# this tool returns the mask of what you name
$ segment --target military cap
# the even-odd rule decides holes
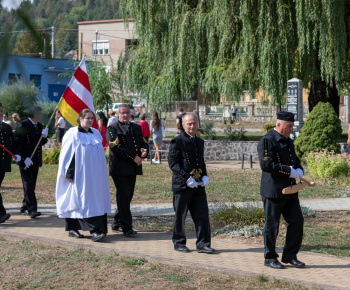
[[[277,113],[277,118],[278,120],[289,121],[294,122],[294,114],[290,112],[286,111],[281,111]]]

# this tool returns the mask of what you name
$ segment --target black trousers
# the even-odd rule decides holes
[[[175,213],[174,217],[173,234],[172,239],[175,247],[182,245],[186,245],[185,222],[188,211],[190,211],[190,213],[195,225],[197,239],[196,244],[196,248],[201,248],[206,246],[211,247],[211,239],[209,217],[209,211],[205,189],[202,187],[192,189],[190,188],[184,190],[178,191],[173,191],[173,205]]]
[[[296,258],[301,246],[303,235],[303,227],[304,219],[301,210],[299,199],[275,199],[262,197],[262,201],[263,201],[266,220],[263,235],[264,235],[265,251],[265,259],[271,259],[275,260],[279,257],[276,251],[276,241],[279,230],[280,219],[281,213],[288,224],[285,245],[283,251],[282,260]]]
[[[66,218],[65,221],[65,229],[66,231],[73,230],[77,230],[90,231],[90,233],[95,233],[95,232],[107,234],[108,230],[107,229],[107,214],[105,214],[105,215],[87,218],[80,219]]]
[[[132,217],[130,208],[130,204],[132,200],[134,192],[136,181],[136,175],[132,176],[112,176],[116,189],[116,195],[117,209],[115,213],[114,218],[113,226],[119,227],[121,226],[124,232],[128,231],[128,230],[132,229]]]
[[[0,192],[0,217],[4,217],[2,216],[6,215],[6,210],[4,206],[3,205],[2,196]],[[0,188],[2,183],[2,182],[5,176],[5,172],[0,172]]]
[[[24,167],[20,166],[20,172],[22,180],[24,193],[24,197],[22,207],[22,209],[27,209],[29,213],[34,212],[32,211],[37,211],[37,200],[35,194],[35,190],[37,179],[39,168],[40,167],[36,166],[33,165],[31,166],[25,170]]]

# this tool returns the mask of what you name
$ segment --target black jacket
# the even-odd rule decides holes
[[[2,122],[1,124],[0,122],[0,144],[2,145],[11,152],[15,154],[16,154],[15,149],[15,144],[14,135],[12,131],[12,127],[6,123]],[[11,164],[12,156],[8,153],[2,148],[0,148],[0,172],[10,172],[11,170]]]
[[[138,124],[131,122],[127,124],[122,123],[118,121],[108,127],[106,135],[107,143],[112,142],[117,140],[117,145],[110,149],[109,164],[109,174],[112,176],[125,176],[142,175],[142,165],[137,167],[137,164],[133,161],[136,156],[142,156],[141,148],[149,149],[148,143],[144,138],[142,133],[141,128]]]
[[[285,138],[274,129],[266,134],[258,143],[258,151],[260,166],[262,170],[261,187],[260,192],[262,196],[270,198],[286,199],[291,198],[298,198],[298,193],[286,195],[282,194],[282,189],[291,185],[291,184],[295,184],[295,179],[289,178],[291,166],[295,169],[299,168],[303,170],[299,159],[296,155],[293,142],[290,138]]]
[[[25,119],[27,120],[22,121],[16,132],[16,139],[18,151],[16,153],[22,157],[22,161],[18,165],[24,167],[25,165],[23,161],[28,157],[30,158],[41,136],[41,133],[43,129],[43,125],[41,123],[37,123],[37,129],[34,125],[29,119]],[[32,160],[33,166],[37,166],[42,167],[42,146],[47,143],[47,138],[42,138],[42,140],[34,154]]]
[[[183,133],[178,135],[174,138],[171,141],[169,149],[168,160],[169,166],[173,173],[172,180],[172,190],[177,191],[182,190],[188,188],[186,184],[187,180],[192,176],[197,180],[195,181],[200,181],[203,176],[207,175],[206,166],[204,160],[204,141],[198,137],[192,138],[187,133]],[[199,177],[195,178],[193,171],[199,172]]]

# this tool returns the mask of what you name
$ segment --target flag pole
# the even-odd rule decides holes
[[[0,143],[0,147],[9,154],[16,159],[16,156],[10,151],[1,144]]]
[[[43,135],[41,135],[36,145],[36,146],[33,151],[30,157],[31,161],[39,145],[40,144],[43,137]],[[45,128],[46,129],[48,129],[49,124],[51,123],[52,119],[55,114],[57,110],[57,107],[56,107],[49,120]],[[29,167],[25,167],[25,169],[27,168]]]

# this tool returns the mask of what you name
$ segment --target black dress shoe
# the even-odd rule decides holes
[[[72,230],[70,230],[68,234],[69,237],[82,238],[84,238],[84,235],[82,235],[78,232],[80,231]]]
[[[187,253],[191,251],[186,247],[187,246],[182,245],[178,246],[174,246],[174,250],[180,252]]]
[[[276,269],[284,269],[285,267],[277,260],[273,260],[269,259],[271,260],[265,260],[264,265],[268,267],[270,267]]]
[[[130,229],[124,232],[124,236],[129,237],[133,236],[137,234],[137,232],[132,229]]]
[[[95,242],[99,241],[105,238],[106,236],[106,234],[104,233],[100,233],[94,232],[96,233],[92,233],[92,241]]]
[[[26,207],[21,207],[20,212],[22,214],[26,214],[26,210],[28,212]]]
[[[305,263],[304,263],[300,261],[295,258],[296,259],[282,259],[282,262],[286,264],[290,264],[294,267],[299,268],[303,268],[305,267]]]
[[[0,217],[0,223],[3,223],[10,218],[11,215],[7,213],[8,214],[3,215],[5,216]]]
[[[122,227],[119,225],[112,224],[111,229],[114,231],[123,232]]]
[[[41,215],[41,212],[33,211],[30,213],[30,217],[33,218],[35,218]]]
[[[215,252],[215,249],[211,248],[207,246],[201,248],[197,248],[197,252],[202,253],[206,253],[211,254]]]

